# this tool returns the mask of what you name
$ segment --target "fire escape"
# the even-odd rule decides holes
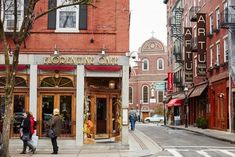
[[[174,42],[173,54],[175,57],[177,63],[181,63],[182,61],[182,50],[181,52],[182,48],[183,37],[182,28],[182,24],[180,23],[182,23],[181,19],[182,21],[183,8],[175,8],[171,21],[171,37],[173,37],[175,39]]]
[[[178,7],[180,8],[175,8],[173,12],[172,11],[172,16],[170,20],[170,23],[171,31],[170,31],[172,39],[173,39],[173,50],[172,54],[173,54],[175,58],[175,62],[181,64],[183,64],[182,52],[183,34],[182,30],[183,30],[182,26],[182,22],[183,8],[182,8]],[[183,83],[182,84],[182,79],[180,75],[177,74],[175,74],[179,72],[174,72],[174,83],[177,88],[181,88]]]
[[[231,5],[229,7],[225,8],[223,12],[221,12],[221,28],[223,28],[228,29],[231,34],[231,44],[232,48],[230,52],[230,60],[229,58],[230,66],[230,73],[233,80],[235,83],[235,59],[234,61],[235,55],[235,37],[235,1],[233,0],[231,0]]]

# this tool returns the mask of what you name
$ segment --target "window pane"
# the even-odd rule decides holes
[[[143,89],[143,101],[144,103],[148,103],[148,87],[146,85]]]
[[[14,98],[14,116],[15,120],[14,118],[13,133],[15,134],[19,133],[19,129],[20,125],[21,124],[24,117],[24,115],[23,115],[25,111],[25,96],[23,95],[15,95]]]
[[[73,12],[67,11],[60,11],[59,23],[59,27],[62,28],[76,28],[76,13],[74,10]]]
[[[163,102],[163,91],[159,91],[158,94],[158,96],[159,102]]]

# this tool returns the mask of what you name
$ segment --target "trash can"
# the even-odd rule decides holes
[[[174,125],[176,126],[180,125],[180,116],[174,116]]]

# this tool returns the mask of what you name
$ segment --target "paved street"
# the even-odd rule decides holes
[[[155,157],[168,157],[172,156],[179,157],[214,157],[235,157],[235,144],[232,144],[228,142],[221,141],[201,135],[201,134],[191,132],[183,130],[174,129],[155,124],[139,124],[138,126],[137,124],[137,129],[141,131],[159,145],[162,149],[162,151],[152,156]]]

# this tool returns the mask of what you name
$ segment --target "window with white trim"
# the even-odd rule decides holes
[[[149,87],[147,86],[143,86],[142,89],[142,97],[143,103],[148,103],[149,99]]]
[[[227,36],[224,40],[224,63],[227,62],[228,62],[229,58],[229,47],[228,42],[228,38]]]
[[[212,13],[209,17],[210,30],[209,31],[210,35],[214,34],[213,33],[213,15]]]
[[[220,45],[219,41],[216,45],[216,65],[219,66],[220,64]]]
[[[14,31],[14,0],[6,0],[1,9],[2,14],[1,15],[1,19],[5,18],[4,25],[5,30],[6,32],[10,32]],[[17,0],[17,16],[16,31],[20,31],[19,30],[22,24],[24,13],[24,0]],[[1,2],[3,2],[2,0]]]
[[[164,70],[164,60],[161,58],[157,60],[157,70]]]
[[[142,70],[144,71],[148,71],[149,69],[149,61],[147,59],[143,59],[142,66]]]
[[[216,29],[218,30],[220,27],[220,12],[219,8],[217,9],[216,10]]]
[[[132,104],[133,102],[133,88],[131,87],[129,87],[129,103]]]
[[[210,67],[213,67],[213,47],[214,46],[210,47]]]
[[[78,19],[79,21],[78,15],[79,17],[79,5],[75,5],[75,6],[64,7],[59,9],[57,9],[56,28],[57,30],[68,31],[78,31],[79,24]],[[58,0],[57,6],[63,5],[70,2],[66,2],[63,0]]]

